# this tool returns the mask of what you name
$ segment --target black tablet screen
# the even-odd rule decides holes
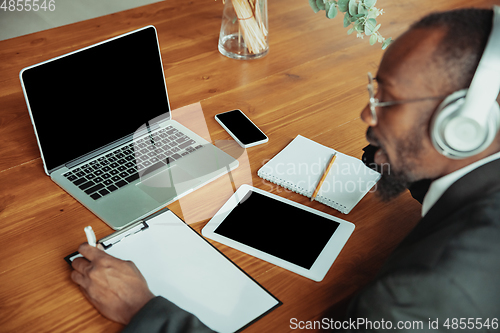
[[[317,258],[339,225],[339,223],[263,195],[256,192],[249,191],[247,195],[241,203],[237,205],[220,225],[213,232],[307,269],[311,268]]]

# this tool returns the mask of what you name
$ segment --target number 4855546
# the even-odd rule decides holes
[[[463,329],[480,329],[485,328],[490,329],[490,328],[495,330],[499,328],[498,318],[492,318],[491,320],[488,318],[485,319],[481,318],[449,318],[443,323],[443,327],[454,330]]]
[[[56,8],[55,4],[55,0],[48,0],[50,1],[44,0],[3,0],[0,6],[0,10],[13,12],[16,11],[39,11],[41,10],[46,11],[48,10],[53,12]]]

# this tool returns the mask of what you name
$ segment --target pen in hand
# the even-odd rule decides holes
[[[84,229],[87,239],[88,244],[94,247],[96,247],[96,237],[94,232],[91,226],[88,226],[84,228]]]
[[[313,201],[317,195],[322,185],[326,178],[326,177],[330,170],[336,158],[337,153],[336,152],[332,155],[331,159],[320,180],[310,199],[310,201]]]

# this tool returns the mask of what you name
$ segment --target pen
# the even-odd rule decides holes
[[[334,162],[336,158],[336,153],[337,155],[336,151],[332,156],[330,161],[318,184],[311,197],[310,201],[313,201],[317,195],[322,185]]]
[[[88,244],[94,247],[96,247],[96,237],[94,232],[91,226],[88,226],[84,228],[85,233],[87,238]]]

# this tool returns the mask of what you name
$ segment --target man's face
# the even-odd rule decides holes
[[[439,172],[438,163],[434,163],[438,157],[436,152],[432,145],[428,132],[430,117],[439,104],[440,100],[428,100],[419,102],[398,104],[387,107],[377,107],[377,121],[373,119],[368,105],[361,113],[361,117],[369,126],[366,136],[368,141],[379,148],[375,154],[375,163],[381,167],[382,177],[377,186],[377,192],[384,201],[395,197],[404,191],[411,183],[421,179],[436,177]],[[378,85],[375,97],[381,102],[415,99],[441,95],[446,92],[439,91],[439,75],[434,67],[431,55],[444,34],[440,31],[420,30],[412,30],[403,35],[394,42],[385,54],[380,65],[376,78]]]

